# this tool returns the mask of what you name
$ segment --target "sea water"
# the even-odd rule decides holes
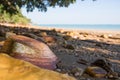
[[[39,24],[39,26],[41,26],[51,28],[57,28],[70,29],[74,29],[81,30],[79,29],[86,30],[115,30],[120,31],[120,25],[106,25],[108,24],[104,25],[99,24],[101,25],[90,25],[82,24],[84,25],[78,24]]]

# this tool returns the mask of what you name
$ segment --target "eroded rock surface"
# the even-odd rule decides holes
[[[23,61],[23,60],[16,59],[11,57],[6,54],[2,53],[0,53],[0,80],[76,80],[76,79],[67,75],[58,73],[53,71],[48,70],[40,68],[31,64],[31,63]]]
[[[34,64],[43,68],[51,69],[55,69],[56,67],[57,58],[56,56],[50,49],[47,45],[42,42],[36,40],[31,38],[19,35],[15,35],[8,37],[8,38],[5,42],[1,50],[3,51],[1,52],[7,53],[16,58],[25,60],[26,61],[30,62]]]

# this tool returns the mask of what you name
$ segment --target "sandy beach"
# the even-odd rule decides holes
[[[105,31],[87,30],[75,30],[61,29],[53,28],[41,27],[29,25],[22,25],[4,24],[0,23],[0,46],[1,48],[5,40],[5,33],[8,32],[12,32],[17,34],[22,35],[29,37],[30,37],[39,41],[41,41],[48,45],[52,51],[56,54],[59,59],[59,61],[57,65],[56,71],[61,73],[70,75],[74,77],[78,80],[108,80],[112,78],[115,79],[117,75],[117,80],[120,76],[120,35],[120,31]],[[108,61],[110,65],[108,65],[104,68],[109,69],[110,67],[111,75],[114,77],[102,77],[98,78],[94,76],[91,76],[88,72],[87,74],[86,68],[91,67],[91,64],[98,60],[98,59],[102,59],[107,61],[107,62],[103,64],[106,65]],[[99,72],[98,70],[99,74],[103,74],[100,70]],[[109,73],[109,71],[106,71],[106,73]],[[116,75],[112,74],[114,73],[118,74]],[[102,67],[100,66],[96,65],[99,67]],[[103,66],[102,69],[104,69]],[[96,72],[95,74],[97,74]]]

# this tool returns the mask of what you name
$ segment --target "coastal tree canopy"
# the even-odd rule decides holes
[[[40,11],[47,11],[47,7],[53,7],[57,6],[62,7],[67,7],[71,4],[75,3],[77,1],[75,0],[0,0],[0,5],[4,6],[2,8],[8,12],[10,13],[14,13],[18,12],[18,8],[21,9],[19,8],[26,7],[27,12],[31,12],[36,8]],[[85,0],[80,0],[83,1]],[[94,1],[96,0],[92,0]]]
[[[67,7],[71,4],[75,3],[77,0],[0,0],[0,23],[1,21],[4,22],[4,21],[7,22],[5,21],[10,22],[8,21],[12,22],[10,21],[15,22],[20,20],[17,19],[20,19],[18,18],[23,19],[19,21],[24,21],[25,19],[26,23],[28,20],[28,22],[31,20],[26,19],[26,17],[22,15],[21,10],[19,10],[23,7],[25,7],[27,12],[31,12],[35,9],[38,9],[38,11],[45,11],[43,12],[47,11],[48,6],[49,7],[53,7],[57,6],[62,7]],[[85,1],[83,0],[82,0],[80,1]],[[93,0],[91,1],[96,1],[94,0]],[[14,16],[15,15],[17,16]]]
[[[57,6],[62,7],[67,7],[71,4],[76,2],[76,0],[0,0],[0,5],[4,6],[2,8],[8,12],[10,13],[14,13],[18,12],[18,8],[26,7],[27,12],[31,12],[36,8],[40,11],[47,11],[47,7],[53,7]]]

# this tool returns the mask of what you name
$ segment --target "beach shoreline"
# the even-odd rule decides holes
[[[96,78],[92,76],[87,76],[89,75],[83,72],[87,69],[86,68],[90,67],[90,64],[97,60],[98,59],[108,59],[113,66],[111,68],[114,70],[113,73],[120,73],[120,65],[119,67],[120,59],[120,32],[107,31],[103,31],[99,30],[100,31],[92,30],[72,30],[66,29],[50,28],[39,26],[26,25],[10,24],[2,24],[4,23],[0,24],[0,49],[3,45],[5,40],[6,40],[5,36],[6,32],[11,32],[28,37],[35,39],[48,45],[49,47],[55,54],[59,59],[59,62],[61,62],[57,64],[57,68],[54,70],[61,73],[68,74],[73,76],[78,80],[85,79],[83,80],[88,80],[88,79],[92,80],[96,79]],[[103,80],[102,78],[98,79],[101,80]],[[105,80],[109,80],[107,79],[103,79]],[[87,65],[88,63],[89,65]],[[108,67],[110,67],[109,65]],[[74,71],[75,69],[75,73]],[[102,74],[101,72],[100,74]],[[116,62],[118,63],[115,63]],[[86,75],[83,75],[84,74]]]
[[[35,26],[30,24],[26,25],[16,24],[4,23],[0,23],[0,25],[12,27],[20,27],[25,28],[23,27],[27,28],[31,28],[45,30],[51,30],[55,29],[57,31],[61,31],[59,30],[63,31],[67,31],[80,32],[92,33],[105,34],[114,34],[112,35],[120,34],[120,31],[118,30],[103,30],[89,29],[74,29],[60,28],[55,28],[53,27],[49,28],[51,27],[41,26]]]

